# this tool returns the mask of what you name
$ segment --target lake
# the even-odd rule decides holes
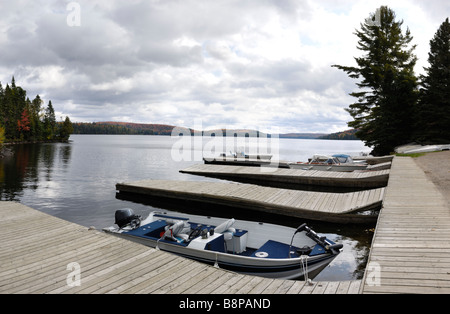
[[[360,141],[345,141],[263,138],[233,138],[185,136],[175,137],[163,136],[115,135],[71,135],[69,143],[26,144],[10,146],[12,152],[11,156],[0,159],[0,196],[3,201],[7,200],[18,201],[25,205],[60,218],[85,226],[93,226],[100,229],[114,224],[114,214],[117,209],[129,207],[137,213],[144,215],[155,209],[174,209],[174,204],[161,203],[149,205],[116,198],[115,183],[125,182],[149,179],[220,181],[215,179],[178,173],[180,170],[202,162],[202,156],[218,155],[222,151],[243,150],[250,153],[270,153],[274,155],[273,160],[305,161],[314,154],[324,154],[347,153],[354,156],[371,150]],[[347,225],[307,222],[317,233],[325,235],[333,240],[344,244],[344,251],[314,279],[321,281],[350,280],[362,278],[372,237],[371,226]],[[303,221],[284,217],[275,217],[258,212],[258,221],[278,223],[293,227],[299,226]],[[183,211],[190,210],[185,206],[181,206],[176,210]],[[226,213],[222,212],[211,216],[222,216],[227,217]],[[225,209],[210,208],[212,212]],[[234,216],[234,218],[249,218]]]

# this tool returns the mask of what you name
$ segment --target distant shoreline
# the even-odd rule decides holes
[[[231,136],[254,137],[265,137],[269,138],[273,135],[256,130],[248,129],[224,129],[203,130],[201,131],[189,128],[163,124],[147,124],[141,123],[113,122],[109,121],[107,122],[78,122],[72,123],[74,130],[73,134],[81,134],[102,135],[100,134],[121,135],[172,135],[173,130],[177,128],[184,134],[189,133],[193,135],[199,134],[205,134],[217,136]],[[360,140],[355,136],[356,130],[346,130],[346,131],[328,134],[326,133],[289,133],[273,134],[279,138],[296,139],[320,139],[343,140]]]
[[[351,141],[362,141],[358,139],[353,139],[331,138],[322,138],[322,134],[321,136],[313,136],[309,137],[305,136],[286,136],[283,134],[274,134],[274,136],[279,138],[282,139],[301,139],[322,140],[330,140]],[[173,136],[170,134],[118,134],[98,133],[76,133],[71,135],[108,135],[112,136],[117,135],[122,135],[143,136]],[[271,138],[272,135],[268,134],[267,138]],[[203,135],[201,136],[209,137],[209,135]],[[192,136],[196,136],[195,132]],[[266,136],[261,136],[262,139]],[[314,134],[316,133],[312,133],[310,134]],[[208,132],[210,131],[205,131]]]

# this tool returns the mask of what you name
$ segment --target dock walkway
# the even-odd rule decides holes
[[[389,181],[386,191],[383,206],[380,212],[368,262],[361,293],[450,293],[450,210],[445,198],[438,189],[427,177],[421,168],[410,157],[394,157]],[[448,171],[447,167],[442,171]]]
[[[302,281],[271,279],[238,274],[180,257],[139,244],[94,230],[51,216],[15,202],[0,202],[0,235],[1,239],[0,262],[0,294],[20,293],[25,294],[59,294],[66,293],[99,294],[110,293],[117,294],[128,293],[215,294],[289,294],[358,293],[362,281],[328,282],[319,282],[309,285]]]
[[[261,167],[241,166],[206,164],[198,164],[182,170],[179,172],[195,175],[240,181],[241,179],[264,182],[273,182],[293,184],[348,188],[379,188],[387,185],[389,174],[389,170],[370,171],[358,172],[339,172],[310,170],[277,168],[273,167]]]
[[[346,193],[336,193],[314,192],[267,187],[249,184],[195,181],[149,180],[127,183],[118,183],[115,188],[121,193],[132,193],[152,197],[162,197],[174,199],[196,201],[204,203],[216,204],[238,208],[267,212],[306,219],[346,223],[366,223],[376,221],[376,216],[359,214],[358,212],[370,210],[380,207],[384,196],[384,188]]]

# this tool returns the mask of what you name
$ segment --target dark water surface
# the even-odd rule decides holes
[[[294,161],[303,161],[317,153],[323,154],[346,153],[353,155],[370,151],[361,141],[343,141],[282,139],[265,142],[242,138],[230,143],[223,141],[223,146],[204,139],[192,137],[189,147],[178,138],[166,136],[92,135],[72,135],[69,143],[33,144],[9,146],[12,151],[11,156],[0,159],[0,200],[12,200],[60,218],[85,226],[94,226],[98,229],[114,224],[114,213],[117,209],[128,207],[143,215],[155,209],[175,209],[179,211],[188,211],[191,204],[170,204],[160,201],[149,205],[116,198],[115,183],[148,179],[192,180],[199,181],[219,181],[214,179],[178,173],[180,170],[201,162],[201,156],[206,155],[241,148],[251,153],[254,148],[269,144],[269,150],[276,159]],[[329,281],[358,279],[362,277],[372,237],[371,226],[330,224],[315,222],[307,222],[311,228],[333,240],[344,244],[344,250],[315,280]],[[238,216],[241,211],[233,211],[233,218],[242,218],[275,223],[296,227],[304,221],[297,219],[270,216],[262,213]],[[212,216],[228,217],[225,208],[207,208]]]

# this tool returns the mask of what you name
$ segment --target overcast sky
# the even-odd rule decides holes
[[[355,82],[343,72],[329,66],[333,64],[354,65],[354,57],[361,53],[356,49],[357,39],[353,32],[380,5],[388,5],[411,31],[419,60],[415,73],[421,73],[427,62],[430,41],[440,25],[450,14],[450,0],[398,0],[394,1],[306,0],[90,0],[69,1],[63,0],[0,0],[0,80],[5,87],[15,75],[16,83],[26,89],[31,100],[39,93],[46,103],[51,100],[59,117],[68,115],[73,122],[118,121],[167,124],[208,129],[220,127],[237,128],[255,128],[263,131],[298,132],[334,132],[346,130],[351,117],[343,110],[355,100],[347,94],[356,90]]]

